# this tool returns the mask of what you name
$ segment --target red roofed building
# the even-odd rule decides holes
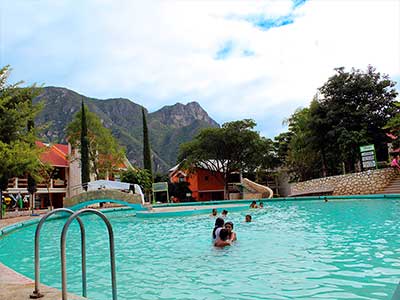
[[[63,198],[70,197],[81,192],[81,173],[79,157],[73,149],[69,145],[63,144],[46,144],[37,140],[36,145],[40,148],[44,148],[40,156],[40,160],[44,163],[52,167],[48,173],[42,176],[48,179],[43,182],[37,183],[37,191],[35,195],[35,208],[47,208],[52,203],[55,208],[63,207]],[[28,194],[27,187],[27,178],[13,178],[9,180],[8,190],[4,193],[10,198],[15,200],[19,193],[23,198],[27,199]],[[126,169],[130,166],[129,161],[116,165],[116,170]],[[114,180],[117,176],[111,173],[106,179]]]

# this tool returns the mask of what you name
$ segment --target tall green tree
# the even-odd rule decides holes
[[[152,176],[152,168],[151,151],[149,138],[148,131],[147,121],[144,109],[142,106],[142,112],[143,132],[143,156],[144,168],[149,171]]]
[[[227,197],[227,183],[228,175],[234,171],[253,171],[261,165],[262,159],[266,159],[262,154],[262,150],[265,145],[258,132],[253,130],[256,124],[253,120],[245,119],[245,120],[230,122],[223,124],[221,128],[209,128],[201,130],[199,134],[190,142],[182,144],[180,148],[179,160],[184,162],[183,167],[189,168],[196,167],[206,168],[215,173],[221,172],[224,176],[225,198]]]
[[[388,133],[392,134],[392,135],[394,139],[392,142],[395,149],[400,148],[400,102],[395,102],[396,111],[394,115],[387,123],[384,127],[384,129],[388,131]]]
[[[89,150],[88,131],[87,126],[86,111],[83,100],[82,99],[81,118],[81,122],[80,143],[81,165],[81,176],[82,184],[86,184],[91,181],[90,180],[90,167],[89,154]]]
[[[325,127],[325,131],[319,131],[319,135],[326,135],[334,146],[331,151],[334,151],[339,159],[339,163],[343,162],[347,171],[354,171],[356,163],[359,161],[359,146],[368,143],[375,144],[379,158],[385,157],[386,153],[386,144],[388,140],[386,136],[383,128],[388,121],[394,114],[396,110],[394,103],[397,93],[395,89],[395,82],[391,81],[387,75],[382,75],[373,67],[369,65],[365,71],[354,69],[347,71],[343,68],[339,68],[335,69],[336,73],[320,88],[321,97],[318,101],[320,109],[313,114],[312,118],[320,118],[322,123]]]
[[[82,141],[81,138],[81,132],[85,129],[82,123],[82,113],[86,119],[87,129],[88,155],[90,173],[95,175],[96,180],[103,179],[115,169],[118,165],[124,161],[125,157],[125,150],[121,147],[113,136],[110,130],[104,127],[98,116],[94,113],[89,111],[85,104],[82,109],[76,114],[71,122],[67,127],[67,132],[68,140],[74,149],[80,149]]]
[[[9,74],[11,70],[8,65],[0,69],[0,165],[0,192],[6,190],[8,185],[8,179],[14,177],[23,176],[29,174],[36,178],[40,178],[39,171],[40,167],[39,154],[39,148],[33,147],[36,138],[34,130],[28,130],[28,122],[34,119],[35,115],[41,110],[41,104],[33,105],[32,100],[41,91],[35,86],[25,87],[21,87],[22,82],[11,84],[7,83]]]

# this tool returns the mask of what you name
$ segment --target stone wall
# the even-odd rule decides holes
[[[368,194],[374,194],[383,190],[396,175],[395,171],[391,168],[384,168],[386,169],[373,170],[343,175],[322,178],[291,184],[291,195],[310,192],[314,192],[332,190],[334,195],[345,195]]]
[[[80,203],[83,203],[91,200],[110,199],[118,200],[126,202],[133,204],[142,204],[141,196],[138,194],[126,193],[116,190],[112,190],[106,189],[104,190],[99,190],[84,192],[78,195],[68,198],[64,198],[64,207],[70,207]]]

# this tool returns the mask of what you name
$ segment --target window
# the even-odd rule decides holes
[[[205,181],[208,181],[209,177],[207,176],[205,176]]]

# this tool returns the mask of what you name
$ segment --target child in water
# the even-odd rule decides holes
[[[234,233],[233,228],[234,226],[232,222],[226,222],[225,224],[225,228],[228,232],[228,240],[232,241],[232,242],[237,240],[237,236],[235,232]]]
[[[213,208],[215,209],[212,209],[212,214],[211,215],[212,217],[216,217],[217,215],[217,209]]]
[[[251,215],[246,215],[245,218],[245,222],[251,222],[252,220],[252,219]]]
[[[222,248],[226,246],[230,246],[231,244],[229,240],[228,241],[228,236],[229,234],[227,229],[223,228],[222,228],[219,233],[219,238],[216,239],[213,246]]]
[[[215,226],[212,233],[212,237],[214,242],[219,239],[220,232],[223,228],[224,224],[224,220],[222,218],[218,217],[215,222]]]

